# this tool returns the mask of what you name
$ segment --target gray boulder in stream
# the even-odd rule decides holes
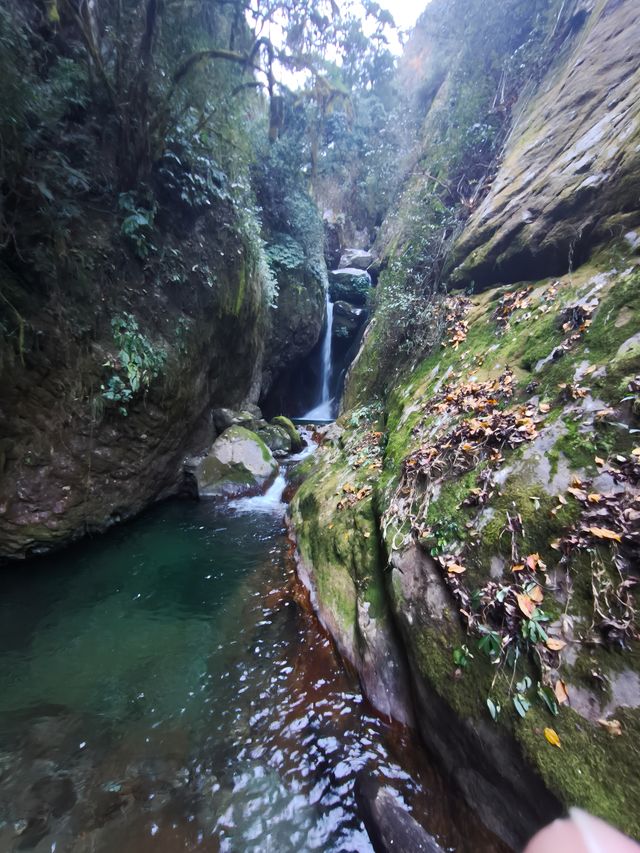
[[[269,448],[257,434],[241,426],[232,426],[219,436],[206,457],[198,463],[194,472],[198,486],[198,492],[201,496],[236,497],[259,494],[266,490],[278,473],[279,467]]]
[[[361,270],[368,270],[376,259],[372,253],[363,249],[351,248],[346,248],[341,256],[339,264],[339,268],[353,268]]]
[[[331,299],[335,302],[339,300],[358,305],[364,305],[372,286],[372,281],[368,272],[355,268],[342,268],[329,273],[329,288]]]
[[[262,439],[276,458],[288,455],[291,451],[292,447],[292,443],[291,438],[288,433],[283,427],[272,424],[268,424],[257,430],[258,436]]]

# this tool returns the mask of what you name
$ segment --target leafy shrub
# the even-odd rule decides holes
[[[155,347],[141,331],[137,321],[130,313],[112,318],[112,328],[114,343],[119,349],[117,358],[108,360],[105,365],[112,368],[116,371],[101,388],[104,399],[119,404],[119,410],[122,415],[127,416],[127,405],[139,391],[147,391],[152,381],[161,374],[166,362],[166,352]]]
[[[287,234],[276,234],[274,240],[267,245],[266,252],[270,265],[288,270],[298,270],[304,265],[305,261],[304,251],[301,245],[295,240]]]
[[[155,203],[151,210],[137,205],[132,193],[124,193],[119,196],[118,207],[125,215],[121,225],[121,232],[131,244],[137,256],[141,259],[146,259],[153,248],[151,241],[156,210]]]

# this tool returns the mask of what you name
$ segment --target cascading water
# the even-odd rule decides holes
[[[330,420],[333,416],[333,400],[330,395],[330,382],[332,362],[332,334],[334,305],[329,296],[328,290],[326,296],[326,324],[322,350],[322,374],[321,397],[317,405],[302,417],[311,420]]]

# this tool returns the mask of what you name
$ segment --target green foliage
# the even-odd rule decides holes
[[[146,259],[154,247],[151,241],[156,210],[155,206],[151,209],[138,206],[132,193],[124,193],[119,196],[118,202],[120,211],[125,214],[121,226],[121,232],[130,242],[139,258]]]
[[[520,717],[524,718],[531,706],[531,703],[525,694],[532,687],[532,679],[526,674],[523,679],[516,684],[516,691],[512,698],[513,705]]]
[[[492,663],[497,661],[500,657],[502,650],[501,636],[498,632],[491,630],[484,625],[479,625],[478,630],[482,636],[478,643],[478,648],[490,659]]]
[[[552,57],[552,51],[548,39],[556,0],[491,0],[434,0],[427,9],[421,24],[425,35],[436,48],[430,62],[433,76],[442,82],[447,74],[447,96],[432,112],[427,143],[422,153],[430,173],[446,185],[445,199],[448,203],[473,200],[482,192],[489,174],[493,171],[505,137],[511,125],[512,111],[520,93],[529,80],[538,80]]]
[[[536,608],[532,618],[525,620],[522,626],[522,633],[523,639],[534,646],[539,642],[543,643],[549,638],[542,624],[549,621],[549,616],[540,608]]]
[[[304,250],[299,243],[287,234],[276,234],[273,239],[268,245],[266,249],[266,253],[269,264],[273,267],[279,267],[283,269],[292,271],[299,270],[304,266],[305,260]]]
[[[455,665],[463,669],[468,668],[474,656],[470,651],[467,645],[465,644],[453,649],[453,660]]]
[[[146,392],[151,384],[163,371],[166,361],[166,352],[155,347],[141,331],[137,321],[131,314],[124,314],[113,318],[111,323],[114,342],[119,349],[117,359],[111,359],[105,364],[115,371],[101,388],[104,399],[119,404],[119,410],[122,415],[127,416],[127,405],[139,391]]]
[[[429,539],[429,549],[432,556],[438,556],[451,551],[453,545],[463,537],[463,532],[458,523],[455,519],[445,519],[439,520],[433,525],[431,535]]]

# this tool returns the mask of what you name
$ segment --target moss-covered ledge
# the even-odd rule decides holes
[[[640,429],[640,274],[635,261],[615,246],[591,264],[561,278],[492,289],[465,301],[465,333],[453,336],[395,385],[377,425],[359,409],[342,415],[342,433],[320,451],[315,472],[300,491],[292,516],[298,532],[301,557],[315,583],[328,627],[334,618],[348,637],[357,637],[358,586],[376,564],[381,583],[365,587],[362,598],[383,599],[400,634],[424,740],[491,828],[514,846],[566,806],[580,805],[640,838],[640,794],[634,781],[640,772],[640,665],[633,600],[606,613],[607,590],[623,592],[637,552],[640,480],[636,430]],[[370,436],[383,432],[378,453],[368,456]],[[367,356],[375,361],[375,336],[369,336]],[[352,388],[347,399],[362,399]]]
[[[290,508],[290,528],[297,545],[296,553],[299,576],[310,592],[313,605],[321,621],[333,637],[342,655],[355,666],[368,696],[379,711],[401,722],[410,722],[411,716],[407,678],[403,657],[398,648],[388,606],[378,525],[373,502],[373,488],[379,467],[379,453],[371,441],[379,441],[381,434],[373,431],[370,425],[368,429],[333,427],[329,437],[317,452],[312,469],[292,500]]]

